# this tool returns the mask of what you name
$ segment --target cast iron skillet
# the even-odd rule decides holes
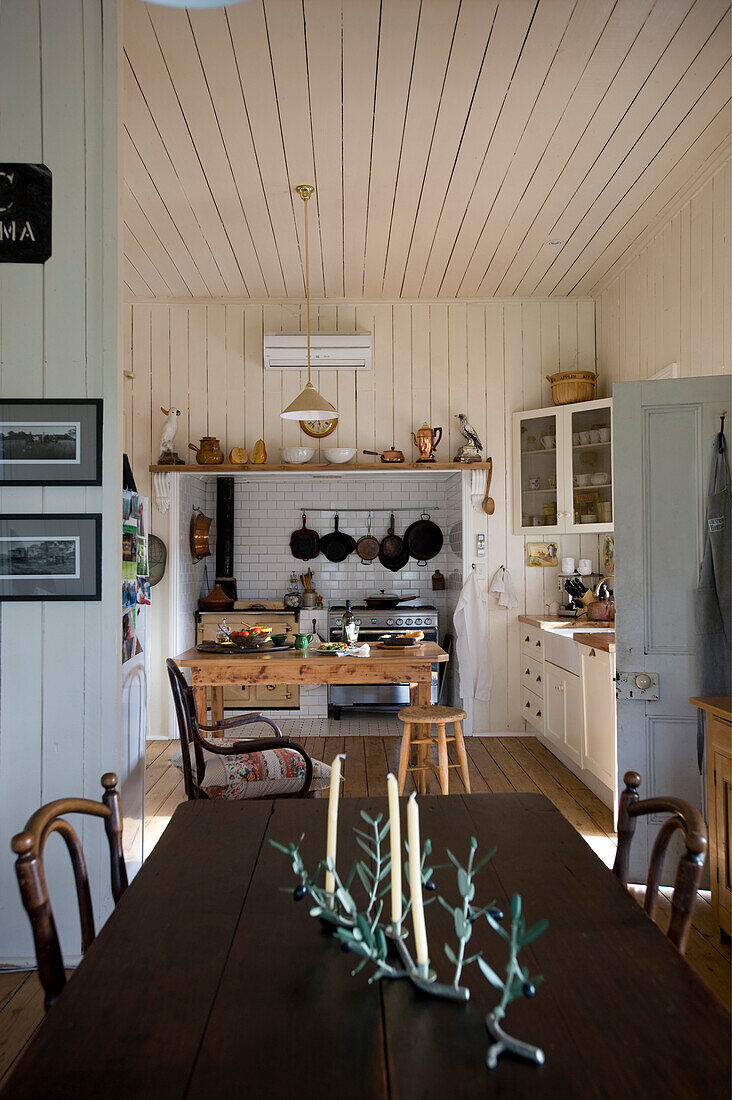
[[[318,556],[319,550],[319,541],[318,534],[313,530],[307,529],[306,524],[306,516],[303,512],[302,519],[302,528],[295,530],[292,534],[290,540],[290,546],[293,556],[305,561],[310,560]]]
[[[320,550],[331,562],[338,563],[344,561],[356,548],[355,540],[349,535],[339,530],[339,517],[335,514],[334,529],[320,540]]]
[[[418,566],[426,566],[428,560],[436,556],[440,551],[443,545],[443,535],[440,529],[430,518],[428,513],[422,513],[420,519],[409,526],[405,533],[404,542],[410,556],[416,559]]]
[[[402,539],[394,533],[394,515],[392,512],[390,525],[387,535],[382,539],[379,551],[379,561],[386,568],[394,572],[398,571],[405,566],[409,558],[409,553]]]

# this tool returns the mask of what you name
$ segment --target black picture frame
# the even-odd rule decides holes
[[[102,484],[103,404],[102,399],[43,398],[2,398],[0,402],[0,485],[46,486],[55,485],[65,486],[70,485],[89,486]],[[50,430],[55,425],[66,430],[62,436]],[[23,431],[24,427],[38,430]],[[38,457],[34,458],[34,446]],[[39,437],[42,430],[45,438]]]
[[[102,516],[98,513],[24,514],[0,514],[0,601],[45,601],[90,602],[102,600],[102,564],[101,560]],[[42,545],[45,541],[48,545],[44,555]]]

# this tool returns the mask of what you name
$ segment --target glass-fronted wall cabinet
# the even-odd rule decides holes
[[[613,530],[612,411],[612,398],[514,414],[514,533],[543,535]]]

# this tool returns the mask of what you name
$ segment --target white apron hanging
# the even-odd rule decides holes
[[[492,684],[492,670],[490,658],[487,608],[485,595],[474,570],[464,583],[453,617],[456,636],[455,647],[458,661],[461,696],[464,702],[474,699],[486,702],[490,700]]]

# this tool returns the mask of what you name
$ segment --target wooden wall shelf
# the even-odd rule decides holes
[[[305,474],[311,472],[327,472],[335,474],[342,474],[352,472],[376,474],[394,474],[406,472],[418,472],[422,473],[447,472],[457,473],[463,470],[485,470],[489,468],[490,462],[470,463],[404,463],[357,464],[353,463],[337,464],[317,464],[313,463],[297,464],[235,464],[201,465],[197,463],[171,466],[154,464],[149,467],[150,472],[159,473],[252,474],[283,473]]]

